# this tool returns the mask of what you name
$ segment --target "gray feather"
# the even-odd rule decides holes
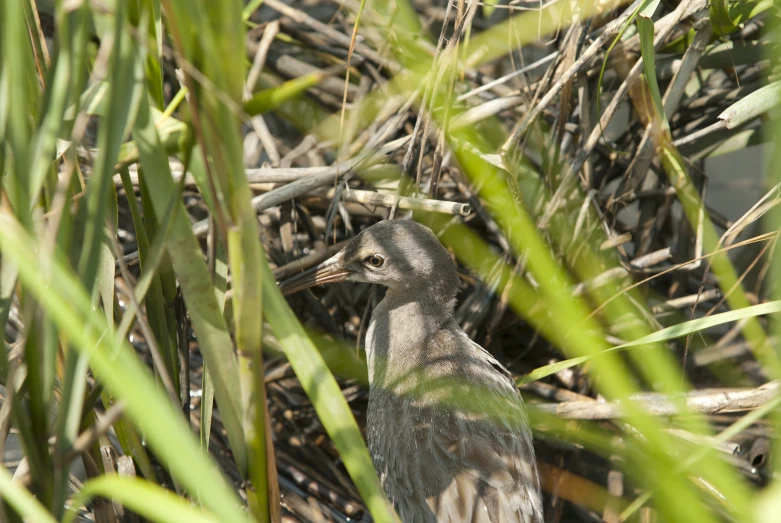
[[[455,523],[541,523],[544,517],[531,433],[521,397],[510,373],[484,349],[469,339],[452,317],[460,281],[450,255],[430,229],[412,221],[383,221],[361,232],[344,249],[325,262],[284,282],[280,287],[285,294],[323,283],[348,280],[380,284],[389,289],[371,317],[366,344],[370,389],[367,428],[369,449],[385,489],[404,523],[432,522]]]
[[[410,285],[390,285],[385,297],[374,312],[367,334],[367,352],[370,374],[370,392],[367,425],[369,448],[383,485],[404,523],[433,522],[539,523],[543,520],[542,503],[531,434],[520,394],[509,372],[488,352],[468,338],[452,317],[458,278],[449,255],[430,231],[412,222],[382,222],[386,229],[372,232],[379,224],[365,231],[370,238],[356,238],[355,251],[370,242],[374,251],[381,249],[389,264],[403,255]],[[416,278],[414,262],[422,258],[434,266],[421,269],[426,277]],[[416,253],[415,248],[427,251],[421,258]]]

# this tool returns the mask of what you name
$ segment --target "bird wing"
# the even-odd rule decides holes
[[[385,414],[395,419],[396,433],[373,443],[386,446],[380,453],[397,461],[397,466],[385,467],[384,484],[404,521],[519,523],[537,523],[542,521],[542,505],[531,434],[519,392],[509,372],[492,356],[453,324],[432,334],[420,352],[426,360],[419,368],[425,370],[420,393],[411,398],[385,402]],[[398,472],[401,463],[407,467]]]

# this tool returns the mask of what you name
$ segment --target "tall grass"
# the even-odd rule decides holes
[[[693,230],[702,230],[703,261],[714,274],[732,311],[706,318],[659,325],[641,292],[612,282],[573,296],[572,287],[619,266],[617,259],[601,252],[605,232],[593,229],[584,243],[572,244],[572,218],[580,212],[597,224],[600,220],[578,188],[577,171],[554,148],[556,130],[531,117],[510,131],[495,117],[473,125],[452,125],[464,112],[452,95],[464,72],[507,54],[507,42],[522,46],[595,16],[628,9],[622,2],[556,2],[476,34],[468,32],[435,49],[408,2],[360,2],[350,49],[361,54],[382,48],[388,83],[342,110],[327,114],[310,109],[303,93],[325,78],[317,73],[286,82],[265,80],[249,100],[242,98],[247,77],[245,5],[239,0],[109,0],[101,3],[55,2],[50,58],[33,0],[0,3],[0,326],[3,333],[13,309],[24,328],[13,341],[5,338],[0,379],[6,391],[0,415],[0,436],[13,427],[22,442],[27,477],[18,482],[0,466],[0,520],[72,521],[77,508],[97,497],[110,498],[153,521],[278,521],[280,503],[263,372],[263,318],[268,322],[375,521],[392,521],[396,517],[382,490],[358,426],[330,368],[337,368],[309,337],[280,294],[260,242],[257,216],[243,163],[241,125],[252,115],[275,111],[331,143],[343,161],[351,139],[370,126],[385,100],[402,95],[426,118],[425,129],[435,129],[506,238],[514,260],[509,263],[466,225],[419,213],[415,217],[432,226],[464,266],[486,279],[497,273],[510,308],[558,348],[567,359],[520,378],[526,383],[583,363],[600,394],[623,405],[625,418],[610,432],[591,422],[573,426],[534,410],[531,417],[544,436],[575,443],[607,457],[619,455],[631,482],[645,492],[624,504],[622,518],[634,518],[647,502],[667,521],[765,520],[779,505],[781,487],[776,478],[761,496],[708,445],[696,451],[668,430],[678,427],[715,444],[764,415],[776,426],[780,418],[769,408],[748,415],[730,433],[715,434],[705,417],[688,409],[682,395],[693,388],[666,342],[738,320],[762,368],[774,379],[781,377],[781,362],[759,317],[779,312],[781,300],[752,307],[675,145],[656,78],[654,13],[660,3],[648,0],[634,3],[620,31],[636,24],[643,60],[642,94],[652,103],[645,115],[660,162]],[[210,215],[210,249],[205,257],[182,200],[183,183],[172,178],[168,158],[175,156],[192,175]],[[189,390],[184,386],[190,345],[179,328],[190,321],[205,363],[200,435],[195,435],[181,409],[189,409]],[[114,476],[100,457],[106,434],[86,441],[80,438],[113,407],[123,412],[112,424],[123,454],[131,456],[140,478]],[[214,398],[238,472],[248,483],[246,508],[207,451]],[[139,253],[140,275],[131,289],[116,284],[120,275],[129,283],[118,241],[117,175],[127,197]],[[770,7],[768,3],[711,3],[713,30],[723,36]],[[648,388],[669,395],[681,414],[672,419],[655,418],[629,397]],[[151,352],[151,369],[131,346],[127,334],[138,321]],[[69,488],[68,467],[80,457],[91,477],[77,492]],[[735,109],[753,118],[776,104],[775,93],[766,91],[762,100]],[[181,84],[164,79],[165,61],[177,66]],[[545,173],[528,160],[531,153],[544,157]],[[139,198],[127,167],[137,166]],[[608,444],[616,433],[623,441],[620,450]],[[776,233],[777,216],[767,221],[767,232]]]

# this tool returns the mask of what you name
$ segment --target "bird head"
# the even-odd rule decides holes
[[[404,289],[435,293],[447,301],[454,297],[459,285],[456,269],[447,251],[429,228],[410,220],[381,221],[364,230],[354,238],[338,253],[321,264],[287,280],[280,285],[280,290],[286,295],[317,285],[342,281],[364,282],[379,284],[392,289]]]

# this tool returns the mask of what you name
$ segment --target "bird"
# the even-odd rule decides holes
[[[460,281],[454,261],[431,229],[413,220],[384,220],[361,231],[330,259],[281,283],[280,290],[286,295],[322,284],[347,281],[377,284],[387,287],[386,294],[372,312],[365,343],[369,382],[369,395],[366,429],[368,447],[382,485],[403,523],[542,523],[543,517],[542,499],[530,426],[520,393],[509,371],[462,330],[453,317]]]

